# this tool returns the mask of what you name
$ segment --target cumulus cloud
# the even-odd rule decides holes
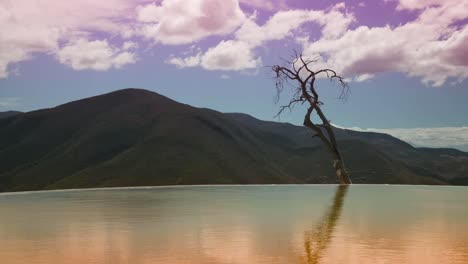
[[[8,76],[8,68],[9,64],[14,63],[28,59],[33,52],[44,52],[55,48],[59,39],[60,29],[58,28],[50,28],[43,26],[37,26],[34,24],[29,25],[17,22],[19,15],[13,11],[8,9],[3,2],[0,5],[0,24],[2,25],[0,28],[0,78],[4,78]]]
[[[346,77],[358,81],[368,80],[382,72],[400,72],[412,77],[420,78],[424,83],[439,87],[451,79],[462,81],[468,77],[468,28],[467,24],[468,2],[456,0],[384,0],[398,2],[396,11],[409,10],[418,16],[412,21],[395,26],[370,27],[363,25],[350,27],[356,20],[344,2],[323,10],[287,10],[284,0],[110,0],[103,1],[87,0],[43,0],[39,1],[19,0],[5,0],[0,3],[0,78],[7,77],[13,64],[29,59],[38,53],[53,54],[62,62],[75,68],[102,69],[116,68],[134,62],[138,47],[137,40],[145,40],[153,44],[178,45],[192,44],[211,36],[216,36],[217,44],[193,55],[181,54],[182,58],[173,56],[165,61],[180,68],[197,66],[209,70],[241,70],[258,68],[263,61],[256,53],[257,48],[271,41],[289,38],[301,39],[305,55],[315,57],[321,54],[322,60],[316,67],[332,67]],[[89,55],[72,56],[64,57],[65,50],[78,55],[78,51],[71,51],[75,39],[96,39],[100,35],[100,44],[94,43]],[[303,29],[306,23],[316,23],[322,31],[318,39],[297,38],[304,35]],[[261,25],[254,14],[248,17],[239,6],[253,8],[272,16]],[[124,44],[118,49],[109,40]]]
[[[254,46],[258,46],[267,41],[284,39],[287,36],[291,35],[294,31],[307,22],[313,22],[317,23],[323,27],[323,36],[328,37],[338,35],[343,33],[354,19],[352,15],[343,14],[337,10],[343,5],[338,4],[337,6],[328,12],[312,10],[296,10],[280,11],[273,15],[264,25],[260,26],[255,22],[255,17],[252,17],[244,23],[242,27],[235,33],[237,39],[248,43]]]
[[[468,77],[468,59],[467,55],[468,25],[457,25],[457,22],[467,18],[468,2],[464,1],[410,0],[400,0],[399,9],[421,9],[418,18],[413,21],[394,27],[389,26],[381,27],[373,27],[361,26],[334,37],[323,37],[317,41],[304,43],[304,53],[309,56],[321,55],[323,59],[322,67],[332,67],[347,77],[353,77],[357,80],[364,80],[384,72],[401,72],[410,76],[419,77],[424,83],[434,86],[441,86],[450,78],[457,78],[462,80]]]
[[[381,129],[369,128],[365,129],[357,127],[347,128],[347,129],[364,132],[375,132],[388,134],[407,142],[415,146],[424,147],[444,148],[445,147],[457,148],[461,150],[468,151],[468,127],[447,127],[425,128],[397,128]]]
[[[127,64],[131,64],[136,62],[135,54],[127,51],[132,45],[128,43],[124,43],[124,47],[120,49],[112,46],[105,40],[101,40],[89,41],[85,39],[79,39],[68,44],[59,50],[57,53],[58,60],[62,63],[76,70],[83,70],[88,69],[102,71],[112,68],[120,68]]]
[[[350,24],[356,21],[353,14],[347,13],[345,3],[339,3],[326,10],[291,10],[275,12],[263,25],[257,24],[255,14],[245,19],[241,26],[234,34],[234,39],[220,41],[217,46],[212,47],[197,57],[197,63],[183,64],[189,67],[200,66],[209,70],[241,70],[254,68],[261,65],[261,58],[255,55],[255,49],[269,41],[284,39],[295,34],[296,30],[309,22],[317,23],[321,28],[321,37],[317,40],[298,38],[304,47],[304,55],[316,58],[318,54],[323,58],[316,66],[333,68],[349,79],[356,81],[366,81],[383,72],[400,72],[412,77],[420,78],[423,83],[434,86],[440,86],[446,83],[449,78],[456,78],[458,82],[468,77],[468,47],[465,43],[468,39],[468,26],[461,22],[467,18],[468,2],[452,0],[399,0],[397,9],[417,10],[417,18],[403,25],[377,27],[360,26],[350,29]],[[173,58],[173,62],[181,63],[188,60],[194,62],[193,58]],[[234,51],[243,51],[236,56]],[[258,4],[265,1],[253,1]]]
[[[270,41],[283,39],[288,36],[292,36],[294,31],[307,22],[313,22],[322,26],[322,34],[326,38],[338,36],[344,32],[350,23],[354,21],[354,17],[350,14],[342,13],[339,10],[344,8],[344,4],[340,3],[329,10],[324,11],[310,10],[296,10],[280,11],[271,16],[262,26],[256,23],[256,16],[254,15],[245,20],[241,27],[234,33],[235,38],[231,40],[222,40],[215,46],[208,49],[201,57],[198,64],[192,64],[191,67],[200,66],[208,70],[232,70],[236,71],[256,68],[261,65],[262,59],[255,55],[254,49]],[[182,62],[191,58],[173,58],[175,62]]]
[[[165,63],[176,65],[178,68],[195,67],[200,66],[207,70],[215,70],[234,71],[257,68],[261,63],[261,58],[255,56],[247,43],[239,41],[227,40],[229,41],[222,41],[216,46],[208,49],[205,53],[199,52],[193,56],[189,56],[184,58],[180,57],[170,57]]]
[[[116,36],[124,39],[142,36],[147,39],[166,44],[184,44],[197,41],[208,36],[229,34],[233,31],[245,20],[245,16],[239,5],[238,0],[164,0],[155,2],[151,0],[108,0],[104,1],[84,0],[71,0],[67,1],[55,0],[32,1],[24,0],[5,0],[0,3],[0,67],[0,78],[7,78],[9,68],[12,64],[29,59],[36,53],[43,53],[56,54],[59,61],[78,69],[86,68],[99,70],[122,66],[134,62],[135,57],[132,52],[118,52],[107,43],[107,39],[86,44],[91,48],[90,54],[85,55],[86,50],[79,51],[74,49],[74,45],[86,45],[82,43],[68,44],[65,48],[60,48],[60,43],[66,43],[73,39],[80,38],[92,39],[95,34],[103,33],[109,36]],[[123,45],[122,50],[134,50],[139,46],[133,41],[128,41]]]
[[[203,56],[201,62],[202,67],[208,70],[240,70],[256,68],[257,66],[261,65],[261,58],[254,55],[250,47],[247,43],[240,41],[235,41],[229,40],[220,42],[217,46],[209,49]]]
[[[176,66],[179,68],[194,67],[199,65],[201,61],[201,52],[200,52],[195,55],[184,58],[174,57],[170,57],[166,62],[166,63],[175,65]]]
[[[225,35],[235,30],[246,18],[243,12],[240,8],[237,0],[193,0],[189,1],[183,0],[163,0],[159,5],[154,3],[137,7],[138,17],[138,21],[144,23],[139,33],[149,39],[166,44],[185,44],[194,42],[211,35]]]
[[[29,59],[36,53],[52,53],[59,48],[59,41],[66,41],[72,38],[89,35],[91,31],[99,31],[118,35],[122,32],[127,32],[128,25],[124,22],[132,18],[135,6],[149,0],[138,0],[134,1],[122,0],[108,0],[104,1],[84,0],[70,0],[66,1],[54,0],[31,1],[27,0],[5,0],[0,2],[0,78],[8,77],[8,68],[12,64]]]

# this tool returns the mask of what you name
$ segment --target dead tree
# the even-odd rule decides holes
[[[284,84],[288,83],[292,85],[294,89],[294,95],[287,105],[281,106],[277,116],[281,114],[286,109],[291,109],[298,103],[308,105],[303,124],[314,132],[314,137],[319,137],[333,157],[333,166],[336,172],[337,177],[342,185],[347,185],[352,183],[344,164],[343,158],[339,150],[334,132],[329,120],[325,116],[321,108],[323,104],[320,100],[315,85],[316,80],[321,77],[325,77],[333,81],[338,81],[342,89],[340,98],[345,99],[349,87],[342,77],[338,75],[334,70],[325,68],[315,71],[311,69],[311,64],[317,62],[318,59],[311,60],[303,58],[302,54],[295,54],[293,61],[286,61],[286,66],[275,65],[272,68],[276,75],[276,86],[278,95],[277,99],[279,100],[279,96],[283,90]],[[323,124],[317,124],[312,121],[312,116],[315,112]]]

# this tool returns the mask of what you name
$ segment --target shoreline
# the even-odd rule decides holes
[[[307,186],[311,187],[316,186],[339,186],[339,184],[202,184],[198,185],[194,184],[195,185],[167,185],[145,186],[102,187],[82,188],[57,189],[49,190],[16,191],[6,192],[0,192],[0,196],[19,195],[42,193],[70,192],[87,191],[107,191],[130,190],[160,189],[188,188],[195,188],[226,187],[294,187]],[[468,187],[468,186],[452,185],[421,185],[399,184],[353,184],[348,187],[357,186],[371,186],[394,187]]]

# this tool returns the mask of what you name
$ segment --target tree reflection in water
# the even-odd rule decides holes
[[[338,221],[340,217],[343,205],[344,199],[346,195],[348,189],[348,185],[341,185],[337,187],[333,201],[333,203],[324,216],[320,220],[316,226],[311,230],[306,231],[304,235],[304,244],[307,264],[317,264],[319,261],[323,253],[326,249],[330,243],[335,228]]]

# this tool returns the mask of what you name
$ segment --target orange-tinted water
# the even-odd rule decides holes
[[[35,193],[0,195],[0,263],[10,264],[23,263],[157,263],[171,264],[190,263],[198,264],[233,263],[246,264],[269,263],[468,263],[468,187],[386,186],[352,186],[346,189],[335,186],[308,186],[234,186],[99,190]]]

